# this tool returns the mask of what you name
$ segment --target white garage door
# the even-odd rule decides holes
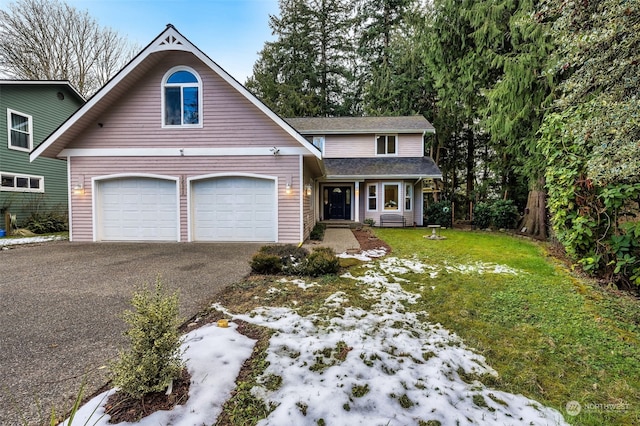
[[[245,241],[268,242],[276,241],[276,215],[275,184],[273,180],[249,177],[222,177],[194,182],[192,187],[193,239],[197,241]]]
[[[176,183],[168,180],[145,178],[123,178],[102,181],[98,183],[97,220],[98,240],[109,241],[178,241],[178,225]]]

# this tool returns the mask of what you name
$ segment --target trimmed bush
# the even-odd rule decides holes
[[[267,253],[260,251],[253,256],[250,262],[250,266],[253,272],[260,274],[279,274],[282,270],[282,264],[281,260],[279,256]]]
[[[134,293],[131,302],[135,310],[125,312],[123,318],[130,328],[124,333],[129,339],[131,347],[128,351],[121,352],[118,360],[113,363],[111,367],[113,384],[124,393],[132,398],[139,399],[152,392],[164,392],[175,379],[179,378],[185,366],[180,348],[181,342],[181,336],[178,330],[180,324],[179,313],[179,299],[177,293],[166,294],[162,282],[158,276],[154,289],[149,289],[148,284],[141,290]]]
[[[261,274],[274,274],[285,273],[295,275],[301,274],[302,263],[308,254],[307,249],[289,244],[287,245],[270,245],[261,247],[258,253],[255,254],[250,262],[253,272]]]
[[[279,274],[316,276],[327,274],[336,273],[339,269],[339,260],[330,248],[323,247],[315,248],[310,255],[306,249],[292,245],[274,245],[270,246],[263,246],[253,257],[250,263],[253,272],[260,274],[268,274],[275,275]]]
[[[339,259],[337,258],[332,249],[325,247],[320,247],[313,250],[313,252],[306,258],[305,275],[316,277],[321,275],[334,274],[338,272],[340,267]]]
[[[310,234],[310,238],[311,240],[320,241],[323,239],[326,227],[326,225],[321,223],[316,223],[316,224]]]

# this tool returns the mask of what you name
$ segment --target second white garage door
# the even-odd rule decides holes
[[[97,183],[97,224],[98,240],[107,241],[178,241],[177,188],[175,181],[151,178],[143,178],[133,177],[104,180]]]
[[[241,241],[272,242],[276,241],[277,233],[275,180],[240,176],[234,176],[195,181],[192,186],[193,237],[194,241]]]

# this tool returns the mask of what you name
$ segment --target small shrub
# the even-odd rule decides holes
[[[23,221],[22,226],[37,234],[41,234],[68,231],[68,222],[66,214],[56,212],[52,212],[42,213],[33,213]]]
[[[492,223],[492,211],[491,207],[488,203],[484,202],[480,202],[475,205],[473,212],[473,225],[481,229],[485,229],[490,227]]]
[[[326,227],[326,225],[321,223],[316,223],[316,224],[310,234],[310,238],[311,240],[320,241],[323,239]]]
[[[131,302],[136,311],[125,311],[123,318],[130,328],[124,333],[129,339],[131,347],[128,351],[121,352],[119,358],[111,366],[112,378],[114,385],[120,388],[120,391],[133,398],[138,399],[149,393],[165,391],[174,380],[180,377],[185,364],[181,358],[182,354],[180,349],[181,339],[178,329],[180,324],[179,313],[179,299],[177,293],[169,295],[165,293],[161,279],[157,278],[154,290],[150,290],[147,285],[140,291],[135,292]]]
[[[332,249],[325,247],[314,248],[313,252],[306,258],[304,270],[305,275],[315,277],[328,274],[334,274],[338,272],[340,267],[339,259],[337,258]]]
[[[439,225],[445,227],[451,227],[451,202],[447,201],[440,201],[429,205],[426,210],[426,225]]]
[[[306,249],[293,245],[273,245],[271,246],[263,246],[253,257],[250,263],[253,272],[261,274],[278,274],[282,273],[292,275],[303,275],[316,277],[317,276],[336,273],[340,268],[339,260],[330,248],[324,247],[315,248],[311,255]]]
[[[282,272],[282,263],[280,257],[276,255],[270,254],[260,251],[253,256],[250,262],[250,266],[253,272],[260,274],[278,274]]]
[[[364,224],[372,227],[375,226],[376,222],[373,218],[366,218],[363,222]]]
[[[514,204],[513,200],[498,200],[493,203],[491,207],[493,224],[496,228],[513,229],[517,226],[519,215],[517,207]]]

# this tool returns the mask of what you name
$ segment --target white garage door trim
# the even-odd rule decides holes
[[[102,176],[92,178],[92,203],[93,229],[94,241],[180,241],[180,203],[179,196],[180,192],[179,183],[179,178],[170,176],[150,174],[116,174],[112,175]],[[165,228],[165,234],[160,236],[148,236],[134,235],[130,237],[113,238],[104,235],[102,222],[103,218],[102,206],[103,198],[103,184],[109,184],[117,181],[121,182],[127,180],[137,180],[140,179],[155,181],[160,181],[172,185],[164,188],[169,191],[165,195],[172,197],[175,201],[168,201],[164,207],[170,209],[166,212],[174,218],[166,217],[165,221],[175,225]]]
[[[189,241],[234,241],[277,242],[278,236],[278,195],[277,193],[278,183],[277,177],[250,173],[219,173],[193,177],[188,179],[188,194],[187,198],[189,215],[188,221],[189,237]],[[193,190],[200,184],[203,184],[221,179],[233,179],[231,178],[246,179],[260,181],[264,183],[268,183],[270,192],[264,200],[264,206],[270,208],[270,217],[266,218],[265,223],[269,226],[270,232],[263,234],[259,237],[255,238],[233,234],[224,236],[198,235],[198,218],[196,194],[197,190]]]

